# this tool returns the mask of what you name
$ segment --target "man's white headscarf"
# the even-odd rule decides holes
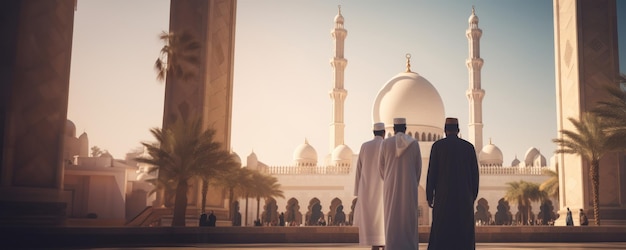
[[[415,139],[414,139],[410,136],[400,132],[395,134],[396,142],[396,157],[398,157],[402,155],[402,154]],[[406,119],[404,118],[394,118],[394,125],[405,125],[406,127]]]

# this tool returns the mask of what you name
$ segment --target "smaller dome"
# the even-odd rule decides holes
[[[493,165],[502,166],[503,162],[503,155],[500,149],[496,146],[490,142],[488,145],[484,146],[480,153],[479,154],[479,161],[480,165],[486,165],[491,166]]]
[[[518,167],[520,163],[519,158],[518,160],[516,156],[515,159],[512,161],[511,166],[514,167]]]
[[[79,140],[88,140],[88,136],[86,132],[84,132],[79,136]]]
[[[479,21],[478,17],[475,14],[475,9],[476,8],[472,7],[472,13],[469,18],[468,21],[470,23],[478,23]]]
[[[534,147],[530,147],[525,154],[524,161],[526,167],[528,167],[533,166],[533,162],[536,157],[541,154],[540,153],[539,150]]]
[[[349,160],[351,161],[353,156],[353,152],[347,145],[343,144],[338,146],[333,150],[331,159],[333,162]]]
[[[335,16],[334,21],[336,23],[343,24],[344,22],[344,18],[341,13],[341,6],[338,6],[338,14]]]
[[[257,155],[253,152],[250,152],[252,153],[248,156],[247,157],[247,166],[250,167],[255,167],[259,164]]]
[[[307,142],[309,141],[305,139],[305,142],[294,150],[293,157],[294,162],[295,161],[296,165],[305,165],[312,166],[317,164],[317,153],[315,149]]]
[[[474,14],[473,14],[469,17],[468,22],[471,23],[477,23],[479,22],[479,18]]]
[[[340,23],[343,24],[344,22],[344,17],[340,14],[339,14],[334,18],[334,22],[336,23]]]
[[[241,164],[242,162],[240,156],[235,152],[231,152],[231,156],[236,163]]]
[[[66,120],[65,133],[66,136],[75,137],[76,137],[76,127],[74,123],[70,120]]]

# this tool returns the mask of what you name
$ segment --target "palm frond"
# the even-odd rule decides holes
[[[159,38],[164,44],[160,51],[159,61],[159,67],[155,63],[155,68],[157,71],[157,79],[164,80],[167,74],[171,74],[173,77],[178,78],[184,81],[188,81],[197,75],[200,61],[199,54],[199,50],[202,45],[194,36],[191,32],[187,31],[177,32],[167,32],[163,31],[159,36]]]

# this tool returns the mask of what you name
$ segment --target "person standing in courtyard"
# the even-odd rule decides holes
[[[432,145],[427,176],[426,194],[428,203],[432,209],[432,221],[428,250],[475,249],[475,227],[473,206],[478,194],[479,184],[479,178],[478,165],[475,148],[472,144],[458,137],[459,127],[457,118],[446,118],[444,131],[447,137],[437,141]]]
[[[406,118],[394,118],[394,129],[395,135],[383,141],[380,154],[380,174],[383,181],[383,204],[385,231],[385,250],[403,250],[418,249],[418,187],[421,174],[422,162],[420,148],[418,142],[410,136],[405,134],[406,130]]]
[[[355,183],[354,194],[357,198],[354,215],[354,225],[359,228],[359,245],[370,245],[372,250],[379,249],[384,249],[385,242],[383,212],[383,198],[382,194],[383,182],[379,172],[378,164],[380,163],[379,159],[380,149],[384,138],[385,132],[384,123],[374,123],[373,128],[374,138],[362,144],[358,158],[355,179]]]
[[[216,220],[217,222],[216,214],[215,216],[213,209],[210,214],[208,216],[208,226],[211,227],[215,227],[216,225]]]
[[[584,210],[581,208],[579,211],[579,222],[580,226],[587,226],[588,224],[588,219],[585,213],[584,214]]]
[[[573,220],[572,212],[570,211],[569,207],[567,207],[566,218],[566,226],[572,226],[574,225]]]

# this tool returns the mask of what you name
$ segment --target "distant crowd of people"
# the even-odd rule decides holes
[[[205,213],[201,214],[201,215],[199,219],[199,226],[202,227],[215,227],[216,225],[217,218],[213,210],[208,215]]]

